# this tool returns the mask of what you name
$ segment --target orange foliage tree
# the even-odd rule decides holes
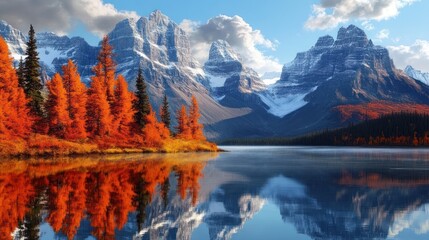
[[[113,47],[109,44],[109,40],[107,36],[105,36],[102,41],[101,49],[98,58],[99,63],[98,63],[101,67],[98,72],[95,72],[95,74],[103,79],[104,86],[106,91],[106,95],[109,103],[112,108],[114,101],[115,74],[116,66],[114,62],[112,57],[113,53]]]
[[[12,58],[10,57],[7,45],[3,38],[0,37],[0,134],[20,136],[27,136],[31,131],[33,120],[30,116],[30,111],[27,106],[28,100],[27,100],[23,89],[19,87],[18,78],[16,72],[13,68]]]
[[[133,99],[133,95],[128,89],[128,85],[125,79],[122,75],[119,75],[117,79],[115,90],[115,100],[112,111],[114,116],[114,124],[117,129],[117,132],[127,136],[130,134],[130,128],[133,121],[134,112],[132,104]]]
[[[177,191],[181,198],[184,199],[187,197],[187,191],[191,194],[192,203],[194,206],[197,202],[200,188],[199,179],[203,176],[202,172],[206,164],[200,163],[187,163],[189,164],[184,164],[177,166],[178,183]]]
[[[143,129],[144,142],[146,146],[152,147],[156,147],[160,146],[163,142],[165,140],[169,138],[170,134],[169,130],[167,129],[163,123],[158,122],[155,112],[150,107],[150,111],[149,113],[146,117],[146,123],[144,128]]]
[[[27,174],[8,174],[6,175],[0,176],[0,217],[1,221],[0,228],[0,236],[4,238],[1,239],[7,239],[7,236],[11,236],[11,234],[17,227],[19,222],[22,222],[25,216],[29,209],[28,206],[31,198],[35,196],[35,191],[30,179]]]
[[[66,139],[83,139],[87,137],[85,126],[86,112],[87,97],[86,92],[87,90],[85,85],[81,81],[80,76],[77,70],[76,66],[70,59],[67,64],[62,67],[63,72],[63,76],[62,76],[67,95],[68,107],[68,111],[71,121],[70,128],[68,129]]]
[[[87,129],[92,137],[104,137],[109,134],[113,132],[112,125],[113,119],[111,115],[110,105],[107,99],[106,90],[104,86],[104,77],[100,75],[102,71],[102,66],[103,65],[99,64],[94,67],[94,71],[96,75],[92,77],[91,85],[88,91],[87,114]]]
[[[48,82],[47,85],[49,92],[46,108],[48,112],[49,134],[51,134],[61,138],[64,138],[67,131],[70,125],[71,121],[67,110],[68,106],[66,93],[61,76],[57,72],[54,76],[51,81]]]
[[[177,137],[183,139],[191,139],[192,137],[192,133],[190,128],[189,127],[189,122],[187,114],[186,108],[183,104],[180,109],[177,113],[177,116],[176,116],[178,124],[176,128],[177,132]]]
[[[194,95],[193,97],[192,95],[192,104],[189,110],[189,122],[188,122],[192,137],[192,139],[199,140],[205,140],[205,137],[203,133],[203,125],[199,123],[199,119],[201,115],[199,111],[199,108],[197,100]]]

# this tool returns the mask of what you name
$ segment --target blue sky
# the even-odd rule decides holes
[[[429,72],[429,30],[427,29],[429,4],[428,0],[318,0],[296,1],[263,0],[183,0],[179,1],[161,0],[93,0],[89,3],[83,0],[74,0],[72,4],[67,0],[40,0],[42,7],[46,1],[46,8],[56,9],[50,5],[58,4],[59,14],[57,18],[64,18],[65,27],[57,26],[52,22],[52,18],[43,22],[43,14],[35,15],[32,19],[26,11],[19,11],[19,2],[27,2],[27,8],[33,4],[33,0],[20,0],[12,1],[0,0],[0,16],[12,24],[28,26],[28,21],[35,22],[38,29],[56,32],[73,36],[78,35],[83,37],[93,45],[99,41],[100,36],[112,28],[117,19],[132,15],[147,16],[156,9],[160,10],[174,21],[179,24],[186,20],[195,27],[206,24],[209,20],[221,15],[232,17],[237,15],[243,18],[237,24],[249,24],[251,33],[250,37],[257,35],[258,41],[245,44],[236,43],[232,44],[238,52],[246,57],[256,54],[254,65],[259,66],[265,65],[258,72],[273,70],[266,66],[276,65],[276,69],[293,59],[297,52],[309,49],[317,40],[319,36],[329,34],[335,37],[339,27],[354,24],[364,29],[374,43],[388,47],[397,66],[402,68],[409,64]],[[97,18],[106,16],[112,17],[112,21],[97,22]],[[32,10],[37,13],[37,7],[33,6]]]

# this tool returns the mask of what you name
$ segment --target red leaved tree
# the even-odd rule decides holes
[[[46,108],[48,113],[49,134],[62,138],[64,138],[67,130],[70,126],[71,122],[67,109],[68,108],[66,92],[63,83],[61,76],[57,73],[47,84],[49,92],[48,99],[46,104]]]
[[[133,99],[133,95],[128,89],[128,85],[125,79],[122,75],[119,75],[117,79],[115,90],[115,100],[112,111],[114,116],[114,125],[117,129],[117,132],[125,136],[130,136],[130,128],[133,121],[134,112],[132,104]]]
[[[158,147],[162,145],[163,141],[169,138],[170,134],[169,130],[167,129],[163,123],[158,122],[157,118],[156,117],[156,113],[150,107],[150,111],[149,113],[146,117],[146,123],[144,129],[143,127],[144,142],[146,146],[153,147]]]
[[[183,104],[180,109],[177,113],[176,119],[177,117],[178,126],[176,127],[177,133],[177,137],[182,139],[186,139],[188,140],[192,138],[192,134],[191,130],[189,126],[189,122],[187,114],[186,108]]]
[[[31,132],[31,128],[33,124],[33,120],[30,116],[29,112],[30,110],[27,106],[28,101],[26,97],[23,89],[19,86],[17,74],[13,66],[12,58],[9,55],[8,47],[4,39],[0,37],[0,134],[19,136],[23,137],[28,135]]]
[[[205,137],[203,133],[203,125],[199,123],[199,119],[201,115],[199,111],[199,108],[197,100],[194,95],[193,97],[192,95],[192,104],[189,111],[189,127],[191,132],[192,138],[192,139],[199,140],[205,140]]]
[[[104,137],[109,135],[113,132],[112,125],[113,119],[111,115],[110,105],[107,99],[106,90],[104,86],[104,77],[99,75],[102,71],[102,64],[97,64],[93,69],[96,75],[92,77],[91,87],[88,90],[87,113],[87,130],[89,134],[93,137]]]
[[[64,85],[66,92],[68,104],[68,113],[71,119],[71,123],[66,136],[67,139],[83,139],[87,137],[87,134],[85,126],[86,125],[85,121],[87,116],[86,108],[87,100],[87,90],[85,85],[81,81],[80,76],[75,65],[70,59],[67,64],[62,67],[63,73],[63,79]]]

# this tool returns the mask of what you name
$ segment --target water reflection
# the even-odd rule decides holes
[[[143,156],[120,156],[115,159],[98,158],[84,159],[62,159],[47,161],[4,161],[0,163],[0,236],[33,239],[86,239],[91,236],[97,239],[261,239],[429,239],[429,151],[395,149],[393,153],[384,149],[235,148],[231,152],[218,155],[207,154],[150,155]]]
[[[0,165],[0,217],[1,221],[0,228],[1,239],[14,238],[37,239],[47,234],[41,228],[45,222],[60,237],[82,239],[90,235],[98,239],[115,239],[115,236],[131,236],[144,227],[146,220],[151,218],[147,212],[148,205],[153,202],[153,198],[156,194],[163,202],[162,209],[166,209],[171,184],[170,177],[177,178],[175,189],[181,201],[186,202],[188,198],[191,206],[196,205],[200,187],[198,179],[202,177],[202,172],[207,160],[213,159],[216,155],[210,154],[177,154],[175,155],[154,155],[147,158],[106,160],[102,159],[61,159],[46,161],[2,161]],[[137,228],[131,233],[121,233],[128,222]]]

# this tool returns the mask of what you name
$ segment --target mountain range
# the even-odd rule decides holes
[[[320,37],[312,48],[305,52],[298,53],[294,60],[284,66],[279,80],[270,86],[265,85],[258,73],[244,64],[241,58],[226,41],[218,40],[212,43],[207,61],[203,66],[192,57],[191,44],[188,34],[177,24],[159,11],[155,11],[148,16],[135,19],[126,19],[118,23],[108,35],[110,43],[113,47],[118,74],[124,75],[133,91],[138,69],[141,65],[153,106],[158,110],[163,94],[167,94],[170,101],[171,111],[175,112],[181,104],[189,104],[191,95],[195,94],[200,104],[202,118],[208,138],[214,140],[249,137],[294,136],[328,128],[336,128],[357,120],[352,117],[346,120],[338,108],[345,105],[358,105],[370,102],[425,104],[429,104],[429,88],[426,84],[429,77],[410,68],[403,71],[396,68],[386,48],[374,45],[367,37],[364,31],[353,25],[340,29],[336,38],[329,36]],[[38,33],[36,36],[43,77],[48,78],[61,69],[68,59],[72,59],[77,65],[83,81],[88,83],[92,74],[91,68],[96,64],[99,46],[90,46],[83,38],[75,37],[59,36],[53,33]],[[4,21],[0,21],[0,34],[7,42],[13,58],[17,61],[25,55],[26,39],[24,34]]]

